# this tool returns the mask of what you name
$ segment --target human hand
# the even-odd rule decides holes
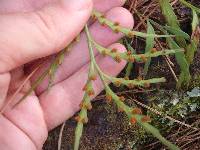
[[[1,0],[0,3],[0,90],[0,109],[6,103],[26,77],[25,72],[30,72],[38,62],[33,60],[40,59],[48,65],[54,57],[53,55],[68,45],[80,32],[83,28],[89,17],[93,6],[99,11],[106,12],[106,16],[113,21],[119,21],[122,26],[132,28],[133,24],[133,20],[131,14],[122,7],[124,0],[93,0],[93,5],[91,0],[14,0]],[[29,96],[12,110],[12,105],[8,106],[4,113],[0,118],[0,149],[5,150],[32,150],[41,149],[48,135],[48,131],[57,126],[70,117],[79,110],[79,105],[82,99],[83,93],[82,88],[86,82],[89,57],[85,33],[81,33],[80,41],[73,47],[56,73],[55,80],[50,91],[44,91],[47,87],[48,79],[43,82],[32,95]],[[114,42],[122,37],[122,34],[115,34],[109,29],[101,26],[96,22],[90,26],[90,31],[97,42],[106,47],[114,47],[122,51],[126,50],[123,46]],[[102,57],[95,51],[96,59],[102,70],[107,73],[115,76],[123,69],[125,62],[117,64],[109,58]],[[46,67],[44,65],[38,72],[24,87],[15,97],[15,102],[20,99],[29,88],[31,84]],[[95,94],[102,92],[103,87],[99,79],[94,82]],[[25,67],[24,64],[33,62]]]

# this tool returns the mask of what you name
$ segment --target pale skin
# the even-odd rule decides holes
[[[53,55],[61,50],[69,44],[80,32],[89,18],[93,8],[105,13],[108,18],[114,21],[118,21],[123,27],[132,28],[134,23],[132,15],[125,9],[121,7],[124,3],[124,0],[34,0],[1,0],[0,3],[0,90],[0,108],[5,104],[17,89],[27,76],[27,72],[31,73],[39,61],[33,61],[37,59],[48,64],[52,61]],[[41,150],[48,135],[48,131],[54,128],[74,115],[79,109],[79,105],[83,96],[82,88],[87,80],[87,75],[89,59],[85,33],[81,33],[80,41],[74,45],[57,72],[53,86],[49,91],[46,91],[48,78],[41,84],[34,93],[29,96],[15,108],[11,109],[12,105],[8,106],[4,114],[0,116],[0,150]],[[110,29],[101,26],[96,22],[90,25],[90,31],[97,42],[106,47],[111,47],[119,49],[119,51],[125,51],[124,46],[116,42],[124,35],[113,33]],[[125,66],[125,62],[117,63],[107,57],[104,58],[95,52],[97,62],[103,71],[110,75],[116,76]],[[15,97],[15,102],[29,89],[31,84],[46,67],[44,65],[35,76],[31,78],[20,92]],[[104,89],[99,78],[94,83],[95,96]]]

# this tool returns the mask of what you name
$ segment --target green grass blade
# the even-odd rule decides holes
[[[146,41],[145,53],[147,53],[151,51],[152,48],[153,50],[154,44],[154,37],[148,37],[147,36]],[[148,19],[147,24],[147,34],[155,34],[155,31],[153,27],[149,21]],[[149,67],[151,62],[151,58],[148,58],[145,64],[144,69],[144,77],[147,75]]]
[[[190,36],[188,34],[181,30],[170,26],[164,26],[165,30],[166,30],[172,34],[174,34],[176,36],[182,37],[187,40],[191,39],[190,38]]]
[[[177,84],[177,88],[179,88],[184,85],[188,86],[191,78],[189,69],[189,65],[186,59],[184,52],[178,52],[180,53],[176,53],[175,55],[177,62],[179,65],[181,69],[181,73],[179,77],[179,80]],[[181,30],[180,25],[178,21],[177,17],[174,12],[169,0],[159,0],[159,3],[161,7],[162,12],[166,20],[168,25],[173,28],[179,30]],[[175,37],[176,41],[176,43],[171,37],[167,38],[167,42],[170,48],[174,49],[178,48],[182,48],[186,49],[187,48],[187,44],[184,38],[182,37]],[[167,31],[162,28],[162,26],[158,26],[165,31],[163,32],[167,34]]]
[[[171,150],[180,150],[178,147],[167,140],[160,134],[159,130],[154,127],[148,123],[141,123],[140,121],[141,126],[147,131],[151,133],[152,135],[158,139]]]
[[[182,88],[180,87],[184,85],[188,87],[189,85],[189,81],[190,83],[191,77],[189,67],[189,65],[185,57],[185,56],[184,52],[179,52],[175,54],[176,60],[179,65],[181,69],[181,73],[179,77],[178,83],[177,84],[177,88],[179,88],[177,89]],[[168,38],[167,41],[168,44],[170,48],[180,48],[177,44],[172,38]]]
[[[193,5],[184,0],[179,0],[181,3],[190,8],[193,10],[194,10],[198,13],[200,14],[200,8],[196,7]]]
[[[187,46],[187,50],[186,57],[188,63],[191,64],[192,64],[193,60],[194,60],[195,52],[197,51],[198,47],[198,43],[195,42],[195,40],[191,40],[191,43]]]
[[[189,68],[189,63],[188,65],[187,61],[185,57],[185,54],[182,52],[180,52],[175,54],[176,60],[181,70],[181,72],[179,76],[179,79],[177,84],[177,88],[179,88],[185,83],[187,85],[188,85],[191,78]],[[170,48],[180,48],[178,44],[171,38],[167,38],[167,42]],[[165,28],[152,20],[149,21],[154,25],[161,31],[166,34],[168,34],[168,32],[164,29]]]
[[[178,21],[177,17],[174,12],[169,0],[159,0],[159,3],[161,7],[161,9],[166,21],[167,21],[167,24],[175,29],[180,30],[181,30],[180,25]],[[179,36],[180,37],[176,37],[176,40],[179,46],[185,48],[186,48],[187,44],[184,38]]]
[[[133,65],[133,63],[131,62],[129,62],[126,68],[125,78],[126,77],[130,77],[132,71]],[[136,54],[136,50],[134,49],[133,48],[129,43],[126,38],[125,40],[125,44],[128,50],[131,51],[132,54]]]
[[[192,13],[193,15],[192,26],[192,30],[194,33],[199,24],[200,23],[199,20],[198,16],[195,10],[191,11],[194,13]]]
[[[191,42],[187,47],[186,58],[189,64],[191,64],[193,61],[195,54],[196,50],[197,51],[199,43],[200,35],[198,32],[199,19],[198,18],[197,14],[195,10],[193,10],[193,17],[192,26],[192,30],[193,34],[192,32]]]

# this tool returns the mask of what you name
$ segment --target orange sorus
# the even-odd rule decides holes
[[[90,97],[91,96],[95,95],[95,94],[94,90],[90,89],[92,90],[88,90],[87,93]]]
[[[114,84],[116,87],[120,87],[121,85],[121,81],[118,80],[114,82]]]
[[[118,49],[114,48],[112,49],[111,50],[112,54],[113,53],[117,52],[117,50]]]
[[[97,19],[96,15],[93,14],[91,17],[92,21],[95,21]]]
[[[83,121],[81,122],[85,124],[88,123],[88,118],[86,118],[88,117],[84,118],[80,121]]]
[[[141,115],[142,114],[142,110],[139,108],[133,108],[132,111],[133,114],[137,114]]]
[[[85,91],[87,91],[88,87],[87,83],[83,88],[82,90]]]
[[[138,81],[141,81],[142,79],[141,75],[140,77],[139,75],[137,78]]]
[[[107,54],[106,50],[104,50],[100,53],[104,56],[108,55]]]
[[[130,31],[128,34],[128,36],[129,38],[133,38],[134,37],[134,33]]]
[[[95,81],[96,79],[97,81],[97,76],[95,75],[91,75],[89,78],[89,80]]]
[[[156,48],[152,48],[151,51],[151,53],[153,53],[157,52],[157,49]]]
[[[51,75],[52,75],[53,71],[53,69],[49,69],[48,74]]]
[[[81,117],[80,116],[76,116],[74,119],[78,122],[81,122]]]
[[[129,49],[127,52],[127,55],[131,55],[132,53]]]
[[[150,87],[150,83],[149,82],[145,82],[144,85],[145,88],[149,88]]]
[[[120,28],[117,26],[112,30],[116,33],[119,33],[120,32]]]
[[[131,55],[129,56],[128,57],[128,61],[133,63],[134,61],[135,63],[135,58]]]
[[[119,26],[121,24],[118,22],[114,22],[114,26]]]
[[[119,97],[120,101],[125,101],[125,98],[122,96]]]
[[[74,40],[75,42],[79,42],[80,40],[80,36],[77,36]]]
[[[106,100],[110,103],[112,100],[112,96],[108,94],[106,96]]]
[[[84,103],[82,101],[79,105],[80,109],[84,107]]]
[[[146,122],[151,122],[151,118],[149,116],[146,116],[142,117],[141,121],[145,123]]]
[[[140,56],[143,62],[146,62],[147,60],[146,56],[142,54]]]
[[[102,18],[106,18],[106,16],[104,15],[99,16]]]
[[[127,87],[131,89],[135,87],[136,86],[132,83],[130,83],[126,86],[129,86]]]
[[[90,102],[89,104],[85,105],[85,106],[87,110],[91,110],[92,108],[92,106]]]
[[[106,22],[104,20],[99,23],[103,26],[106,26]]]
[[[123,78],[126,80],[129,80],[129,77],[127,76]]]
[[[119,55],[116,55],[114,58],[114,60],[118,63],[120,63],[122,61]]]
[[[137,122],[136,118],[134,117],[133,116],[130,120],[131,125],[132,124],[136,124]]]

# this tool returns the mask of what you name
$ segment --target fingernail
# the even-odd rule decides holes
[[[62,2],[63,6],[67,8],[68,9],[74,11],[72,10],[76,11],[80,11],[88,9],[92,7],[92,0],[62,0]]]

